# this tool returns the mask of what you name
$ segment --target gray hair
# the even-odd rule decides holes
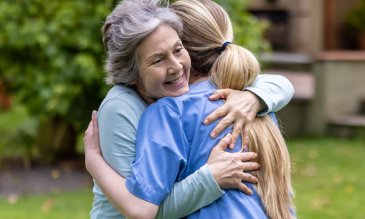
[[[115,7],[115,8],[107,18],[102,28],[103,41],[107,56],[105,69],[107,73],[106,83],[114,85],[117,84],[130,85],[135,83],[139,76],[138,59],[137,53],[139,45],[143,39],[156,29],[160,24],[167,24],[177,31],[180,36],[182,32],[182,23],[180,19],[172,10],[167,7],[166,1],[156,0],[124,0]]]

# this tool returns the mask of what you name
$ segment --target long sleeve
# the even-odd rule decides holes
[[[198,170],[181,181],[176,183],[175,184],[173,189],[169,195],[164,201],[160,207],[158,213],[156,217],[157,219],[170,218],[180,218],[190,214],[199,209],[208,205],[216,200],[221,197],[224,193],[217,184],[214,179],[207,165],[204,165]]]
[[[280,75],[268,74],[260,74],[257,78],[252,85],[244,89],[250,91],[259,97],[260,99],[266,106],[262,111],[258,113],[259,116],[263,116],[269,112],[274,112],[278,111],[289,103],[292,98],[294,94],[294,88],[289,80],[285,77]]]
[[[103,103],[99,110],[98,116],[100,131],[100,139],[104,158],[110,166],[121,176],[126,177],[131,176],[131,164],[135,158],[135,149],[137,125],[144,108],[144,104],[138,101],[131,96],[125,93],[121,96],[116,96],[105,101]],[[198,170],[182,180],[174,184],[171,192],[160,206],[156,218],[178,218],[183,217],[211,203],[222,196],[224,193],[217,184],[206,164]],[[97,192],[97,204],[94,203],[93,215],[103,216],[107,217],[124,218],[106,199],[100,189],[99,185],[95,185],[94,192]],[[121,203],[114,200],[112,201],[115,203]],[[128,204],[124,200],[122,204]],[[129,97],[133,99],[128,101]]]

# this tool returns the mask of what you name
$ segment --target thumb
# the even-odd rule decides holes
[[[98,111],[94,110],[92,112],[92,122],[91,120],[94,129],[98,129],[98,123],[97,116],[97,112]]]
[[[229,133],[224,137],[223,137],[215,147],[220,150],[222,151],[226,150],[226,149],[230,143],[231,141],[231,133]]]

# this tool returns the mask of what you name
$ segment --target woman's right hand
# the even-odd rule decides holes
[[[231,141],[231,134],[229,134],[220,140],[220,141],[212,150],[207,163],[210,170],[218,185],[223,189],[238,189],[245,193],[249,195],[253,194],[252,190],[243,182],[257,183],[258,181],[256,177],[244,171],[251,171],[259,169],[259,164],[251,160],[256,159],[257,154],[253,152],[239,152],[233,153],[225,152],[225,150]]]

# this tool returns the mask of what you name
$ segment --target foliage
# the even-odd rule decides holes
[[[348,24],[357,29],[360,31],[365,31],[365,0],[360,0],[354,7],[349,10],[346,16],[346,20]]]
[[[270,50],[270,43],[263,38],[263,34],[268,26],[268,22],[261,21],[249,13],[246,9],[250,0],[213,0],[222,6],[228,13],[232,22],[233,29],[234,33],[234,42],[247,48],[256,53]],[[171,4],[177,0],[170,0]]]
[[[230,16],[232,23],[234,31],[235,37],[235,43],[244,46],[249,49],[255,52],[265,51],[269,50],[270,46],[269,42],[263,39],[263,33],[268,26],[268,23],[260,21],[246,10],[249,0],[216,0],[216,2],[223,6],[228,12]]]
[[[30,167],[31,158],[38,156],[38,151],[35,145],[36,132],[38,124],[35,118],[30,117],[27,113],[26,109],[15,102],[12,111],[7,111],[1,112],[0,117],[0,136],[2,136],[0,139],[0,168],[4,165],[3,159],[9,158],[16,159],[21,159],[23,164],[26,168]]]
[[[5,0],[0,2],[0,25],[3,29],[0,33],[0,80],[4,82],[6,89],[15,95],[18,100],[27,107],[29,113],[43,124],[52,123],[56,119],[61,121],[60,126],[66,127],[73,132],[79,133],[86,127],[92,109],[96,109],[106,92],[103,69],[104,55],[100,32],[103,21],[116,2],[111,0],[101,1],[80,0],[76,1],[18,0],[19,1]],[[51,146],[56,142],[44,142],[45,147]],[[42,139],[42,133],[39,133],[38,139]],[[71,140],[71,151],[74,145]],[[61,130],[59,136],[63,139]]]
[[[109,0],[104,2],[84,0],[73,1],[21,0],[16,1],[6,0],[0,2],[0,25],[3,29],[0,33],[0,71],[6,87],[12,91],[28,108],[33,115],[49,118],[53,116],[59,116],[71,123],[78,130],[83,129],[91,111],[98,105],[105,92],[103,80],[103,49],[100,37],[100,30],[102,22],[113,7],[113,1]]]
[[[2,29],[0,33],[0,80],[5,84],[5,88],[13,94],[27,108],[27,112],[39,122],[31,127],[39,127],[36,143],[39,147],[38,151],[46,154],[53,153],[64,144],[72,145],[76,138],[72,132],[81,133],[85,128],[90,118],[91,110],[96,109],[105,95],[107,87],[104,82],[103,63],[105,58],[100,33],[102,23],[118,1],[114,0],[97,1],[93,0],[61,1],[35,0],[2,0],[0,4],[0,25]],[[261,36],[264,26],[245,11],[246,0],[230,0],[228,1],[217,1],[229,11],[232,18],[236,34],[235,41],[254,51],[265,49],[267,45]],[[30,136],[29,133],[26,138],[25,144],[29,144]],[[67,137],[72,140],[61,141]],[[14,131],[14,135],[17,135],[18,131]],[[51,128],[56,125],[60,128]],[[66,130],[70,130],[71,134]]]

